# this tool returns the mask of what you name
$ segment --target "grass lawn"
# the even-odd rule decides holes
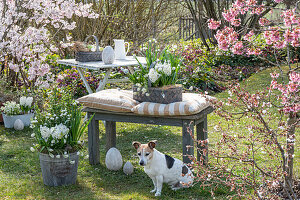
[[[105,141],[104,128],[103,124],[100,125],[101,153],[101,164],[93,166],[89,165],[88,160],[80,157],[77,182],[75,185],[60,187],[49,187],[43,185],[42,176],[39,163],[38,153],[32,153],[29,149],[32,145],[33,141],[30,137],[32,131],[28,128],[22,131],[17,131],[6,129],[0,124],[0,199],[129,199],[211,199],[209,189],[203,190],[196,185],[192,188],[181,190],[174,192],[166,185],[164,185],[161,198],[156,198],[149,192],[153,187],[151,179],[145,174],[142,167],[138,165],[138,159],[136,156],[136,151],[131,145],[132,141],[148,142],[149,140],[158,139],[157,149],[162,152],[174,157],[181,158],[181,128],[177,127],[172,127],[148,125],[140,125],[125,123],[117,123],[117,147],[120,151],[123,157],[124,164],[128,160],[135,166],[133,175],[126,176],[123,171],[113,172],[106,169],[104,161],[105,159]],[[246,88],[254,92],[270,84],[270,75],[271,69],[267,69],[252,76],[241,84]],[[209,139],[212,144],[218,138],[218,134],[211,133],[212,127],[219,123],[222,119],[212,113],[208,118]],[[296,143],[295,164],[295,174],[299,179],[300,169],[300,158],[299,143]],[[218,199],[225,199],[229,191],[225,188],[219,188],[216,194]],[[227,98],[227,91],[214,95],[218,98]],[[299,130],[296,137],[299,142]],[[248,121],[240,121],[242,125]],[[87,148],[84,148],[85,154],[87,154]],[[84,139],[87,142],[87,133]]]

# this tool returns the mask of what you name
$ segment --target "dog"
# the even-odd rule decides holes
[[[151,193],[155,192],[155,196],[160,196],[163,184],[166,183],[170,185],[172,190],[177,190],[177,189],[190,187],[192,185],[194,178],[193,174],[189,168],[181,161],[177,159],[164,154],[155,149],[157,141],[151,141],[146,144],[141,144],[140,142],[134,141],[132,144],[137,151],[137,153],[140,159],[139,164],[144,167],[145,172],[152,180],[154,185],[154,189],[150,191]]]

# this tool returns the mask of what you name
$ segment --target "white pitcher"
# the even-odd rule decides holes
[[[129,48],[129,44],[128,42],[124,42],[124,40],[120,39],[114,39],[115,45],[115,59],[125,59],[126,57],[127,52],[128,54]],[[125,43],[127,43],[127,51],[125,51]]]

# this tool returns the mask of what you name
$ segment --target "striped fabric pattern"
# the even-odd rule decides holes
[[[206,99],[205,97],[199,94],[187,93],[183,93],[183,101],[181,102],[176,102],[168,104],[164,104],[148,102],[143,102],[135,106],[132,110],[134,113],[142,115],[163,116],[173,116],[186,115],[190,115],[195,114],[200,112],[209,106],[210,106],[210,104]]]
[[[107,89],[109,90],[104,90],[94,93],[85,96],[78,99],[77,100],[82,104],[87,107],[92,108],[106,110],[117,112],[131,112],[132,108],[138,104],[140,102],[134,101],[132,91],[125,90],[111,89]]]

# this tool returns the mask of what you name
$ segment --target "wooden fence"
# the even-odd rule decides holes
[[[187,40],[200,38],[200,34],[196,27],[196,25],[193,18],[191,17],[180,17],[179,20],[179,39],[182,39]],[[206,29],[206,31],[203,31],[204,38],[213,37],[211,32],[209,28],[208,30],[208,27],[200,27]],[[207,32],[208,34],[208,35],[206,34]]]

